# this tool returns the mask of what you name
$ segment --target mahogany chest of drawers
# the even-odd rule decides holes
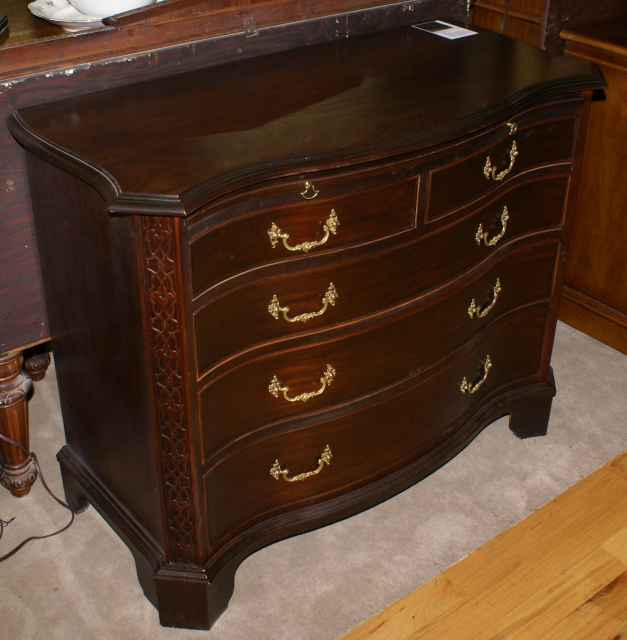
[[[593,65],[560,58],[486,31],[454,42],[408,27],[290,51],[22,110],[8,121],[12,133],[26,149],[67,442],[59,455],[69,502],[76,511],[92,502],[133,550],[144,592],[157,605],[163,625],[207,629],[227,606],[237,565],[249,554],[273,541],[336,521],[394,495],[444,464],[493,420],[510,414],[510,429],[521,438],[545,433],[555,388],[549,363],[590,95],[605,82]]]

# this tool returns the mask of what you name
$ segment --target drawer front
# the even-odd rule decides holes
[[[226,457],[205,475],[205,485],[210,537],[212,544],[239,523],[258,521],[267,515],[296,508],[299,504],[320,502],[366,484],[389,473],[393,469],[428,453],[444,436],[447,429],[488,394],[505,385],[537,374],[540,364],[546,314],[542,312],[522,316],[496,329],[437,373],[412,387],[351,414],[329,419],[324,422],[274,434]],[[287,477],[320,469],[319,473],[297,482],[287,482],[276,468],[278,481],[270,473],[276,460],[281,470],[289,470]],[[475,393],[462,393],[461,386],[464,378],[473,388],[483,381]],[[328,445],[333,456],[328,465],[319,462]],[[492,366],[485,374],[488,355]]]
[[[324,199],[315,195],[316,191],[302,191],[315,197],[309,202],[272,209],[244,217],[223,225],[194,240],[191,246],[193,289],[196,294],[223,279],[252,267],[288,259],[295,256],[334,250],[392,235],[415,225],[418,179],[411,179],[372,189],[368,189]]]
[[[519,128],[514,135],[492,144],[467,158],[459,159],[452,157],[451,164],[433,172],[430,179],[427,220],[433,220],[463,206],[525,171],[539,166],[571,161],[576,119],[571,117]],[[494,169],[488,171],[488,165]]]
[[[378,255],[315,270],[289,274],[246,285],[219,298],[198,311],[194,317],[198,370],[203,373],[223,358],[246,347],[265,341],[316,330],[359,317],[412,298],[449,279],[496,251],[509,240],[540,229],[559,226],[568,179],[561,177],[540,180],[520,185],[462,220],[434,234]],[[288,322],[280,309],[290,308],[287,317],[292,319],[307,313],[316,314],[324,309],[324,313],[302,321]],[[504,206],[509,217],[502,239]],[[479,224],[487,239],[476,241]],[[274,315],[268,311],[276,296]]]
[[[223,443],[267,422],[341,403],[366,394],[424,369],[462,344],[489,322],[518,306],[541,300],[548,302],[551,292],[554,269],[560,242],[553,240],[520,248],[478,273],[461,288],[453,286],[447,296],[425,303],[420,302],[353,335],[328,338],[323,342],[260,357],[228,371],[200,394],[204,455],[208,456]],[[276,397],[268,389],[275,376],[279,387],[290,387],[286,392],[276,389]],[[316,392],[324,387],[322,393],[296,401],[286,400]],[[328,364],[336,372],[322,381]]]

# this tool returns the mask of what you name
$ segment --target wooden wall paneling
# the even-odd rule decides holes
[[[607,18],[619,17],[625,13],[626,7],[625,0],[605,0],[601,2],[596,0],[549,0],[545,45],[545,49],[559,53],[564,52],[564,42],[560,37],[560,32]]]
[[[505,25],[504,34],[519,40],[535,46],[541,46],[543,38],[545,9],[547,0],[511,0]],[[490,29],[499,32],[502,21],[504,5],[504,0],[477,0],[472,10],[471,19],[472,24]]]
[[[560,38],[560,32],[599,20],[623,15],[625,10],[625,0],[605,0],[601,2],[590,0],[511,0],[504,33],[522,41],[556,53],[564,53],[564,42]],[[496,31],[500,28],[505,0],[476,0],[471,13],[471,23]]]
[[[625,35],[627,20],[627,15],[621,19],[615,18],[567,33],[566,56],[598,63],[608,82],[607,99],[592,103],[587,146],[584,158],[581,183],[566,274],[564,296],[559,317],[571,325],[622,352],[627,354],[627,260],[626,256],[627,234],[627,183],[624,178],[624,168],[627,164],[627,47],[621,45],[621,39],[627,43]],[[608,41],[594,40],[593,36],[604,33]]]

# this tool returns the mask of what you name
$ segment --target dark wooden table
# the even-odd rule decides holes
[[[104,20],[105,27],[95,30],[71,33],[30,15],[26,0],[5,0],[1,11],[9,16],[9,36],[0,43],[0,146],[0,306],[0,432],[28,446],[27,399],[33,379],[42,378],[50,356],[43,350],[25,353],[27,363],[22,367],[24,349],[47,342],[49,333],[31,211],[23,150],[8,132],[4,123],[9,115],[20,108],[231,61],[393,27],[441,18],[465,21],[467,9],[466,0],[415,0],[391,3],[387,0],[171,0]],[[30,461],[14,447],[3,442],[0,446],[0,481],[16,496],[26,495],[36,477]]]

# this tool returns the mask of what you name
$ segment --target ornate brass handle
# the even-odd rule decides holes
[[[517,132],[517,124],[515,123],[508,122],[507,125],[509,128],[509,135],[512,136]]]
[[[290,310],[289,306],[281,307],[276,295],[274,295],[268,308],[269,313],[276,319],[279,320],[279,313],[282,312],[285,320],[291,323],[296,322],[305,322],[312,318],[320,316],[325,313],[329,305],[334,306],[338,295],[333,283],[330,283],[329,287],[323,298],[322,297],[323,306],[319,311],[306,313],[301,314],[290,319],[287,314]]]
[[[276,248],[279,240],[282,240],[285,247],[290,251],[302,251],[305,253],[309,252],[311,249],[325,244],[329,238],[331,234],[336,234],[339,223],[335,210],[332,210],[328,218],[323,227],[325,234],[321,240],[301,243],[295,246],[288,245],[289,234],[283,233],[277,225],[273,222],[268,233],[273,248]]]
[[[475,317],[480,318],[484,318],[495,305],[497,301],[499,295],[502,290],[500,280],[498,277],[493,289],[493,298],[491,303],[487,306],[482,309],[476,306],[475,299],[472,299],[470,306],[468,309],[468,313],[471,318]]]
[[[305,479],[318,474],[322,469],[325,464],[329,465],[333,455],[329,446],[327,445],[318,461],[318,468],[313,471],[302,473],[291,478],[287,477],[289,470],[287,469],[282,470],[280,464],[277,458],[270,471],[270,473],[277,481],[282,476],[285,481],[292,482],[303,481]]]
[[[483,240],[485,246],[495,246],[505,234],[507,227],[507,223],[510,218],[507,206],[504,206],[501,216],[502,229],[500,233],[488,241],[488,232],[484,232],[483,229],[482,224],[479,225],[475,238],[478,245],[480,245]]]
[[[271,394],[278,398],[280,392],[282,392],[285,399],[290,402],[306,402],[313,397],[320,395],[325,391],[326,387],[331,385],[337,371],[330,365],[328,363],[326,370],[320,380],[322,385],[320,389],[314,392],[307,392],[292,398],[287,395],[289,388],[288,386],[282,386],[276,375],[272,379],[268,389]]]
[[[490,157],[488,155],[484,168],[484,174],[487,179],[491,178],[496,181],[500,181],[511,172],[514,166],[515,160],[519,153],[517,147],[516,141],[513,141],[509,154],[510,160],[510,165],[508,167],[497,174],[497,167],[492,165]]]
[[[480,381],[473,385],[468,383],[466,378],[464,377],[460,387],[461,393],[467,393],[472,394],[476,392],[483,384],[486,380],[488,376],[490,369],[493,367],[489,354],[486,358],[484,365],[484,372],[483,376]]]
[[[305,182],[305,187],[304,191],[300,193],[303,198],[309,200],[314,199],[318,195],[320,191],[315,188],[314,185],[309,182]]]

